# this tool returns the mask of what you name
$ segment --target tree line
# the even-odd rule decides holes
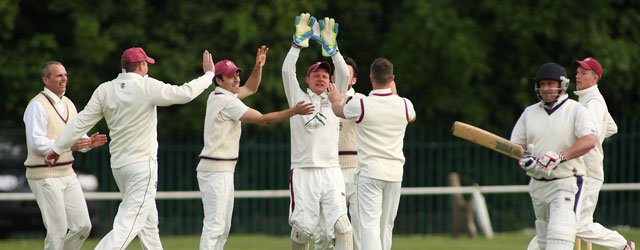
[[[571,80],[570,91],[575,90],[575,69],[571,61],[589,56],[597,58],[605,68],[599,87],[608,103],[610,112],[616,117],[637,117],[640,113],[640,86],[634,84],[640,76],[635,72],[640,55],[640,2],[627,0],[590,1],[524,0],[513,1],[413,0],[291,1],[283,0],[261,1],[236,1],[228,0],[206,1],[104,1],[54,0],[43,2],[35,0],[5,0],[0,3],[0,93],[2,100],[1,124],[22,126],[22,115],[29,100],[43,88],[39,73],[42,65],[49,60],[60,60],[67,68],[69,79],[67,94],[81,111],[98,84],[113,79],[120,71],[119,61],[122,51],[133,46],[141,46],[158,61],[149,68],[151,76],[169,83],[181,84],[201,74],[200,55],[205,48],[213,52],[214,60],[231,59],[244,69],[241,78],[246,80],[255,60],[255,51],[262,43],[270,47],[260,89],[256,95],[245,100],[248,105],[264,112],[279,110],[286,106],[280,71],[283,60],[291,44],[294,16],[307,11],[318,18],[333,17],[340,25],[338,43],[341,53],[355,59],[360,69],[356,90],[365,94],[371,91],[368,66],[376,57],[386,57],[393,62],[399,94],[413,100],[417,113],[416,126],[428,128],[430,123],[461,120],[490,129],[511,128],[524,107],[536,101],[532,79],[538,67],[552,60],[566,67]],[[160,132],[198,134],[202,131],[207,92],[189,104],[159,109]],[[331,60],[322,57],[320,47],[314,44],[302,51],[298,66],[298,76],[302,77],[308,65],[318,60]],[[266,129],[282,129],[286,123],[275,127]]]

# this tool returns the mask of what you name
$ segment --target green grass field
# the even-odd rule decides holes
[[[394,236],[393,249],[408,250],[441,250],[462,249],[485,250],[502,250],[525,249],[528,242],[533,236],[533,231],[520,231],[522,232],[502,233],[498,234],[492,239],[487,239],[483,237],[478,237],[474,239],[465,237],[453,238],[447,235],[443,235],[427,236],[423,235],[411,236]],[[245,235],[231,234],[227,243],[225,249],[232,250],[265,250],[272,249],[274,250],[289,249],[289,237],[284,237],[257,235]],[[162,237],[163,247],[168,250],[189,249],[198,249],[199,240],[199,236],[177,236],[173,237]],[[43,249],[43,239],[9,239],[7,240],[0,240],[0,249],[11,249],[30,250]],[[628,240],[640,241],[640,229],[616,228],[620,233],[624,235]],[[82,249],[93,249],[98,242],[100,238],[91,238],[86,241]],[[142,249],[136,239],[127,249],[135,250]],[[602,250],[606,248],[594,246],[594,250]],[[585,249],[583,242],[583,249]]]

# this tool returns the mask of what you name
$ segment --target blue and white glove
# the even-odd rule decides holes
[[[306,48],[309,46],[309,40],[313,35],[313,31],[312,27],[316,24],[316,18],[312,16],[308,13],[303,13],[296,17],[294,23],[296,31],[293,36],[293,43],[299,47]]]
[[[519,160],[519,164],[523,170],[527,171],[528,172],[532,171],[536,166],[537,160],[535,157],[531,156],[528,156],[524,157]]]
[[[542,156],[537,159],[536,167],[548,177],[551,176],[551,172],[557,167],[557,165],[565,161],[564,155],[562,153],[558,153],[554,151],[548,151]]]
[[[322,47],[322,52],[323,56],[328,57],[332,56],[338,51],[337,42],[337,36],[339,29],[339,24],[332,18],[325,17],[324,20],[319,21],[320,31],[320,36],[317,35],[313,35],[312,38],[319,43]]]
[[[527,147],[523,153],[523,157],[519,160],[519,164],[523,170],[527,171],[528,172],[534,169],[536,165],[537,161],[537,159],[531,155],[534,149],[534,145],[532,144],[528,144]]]

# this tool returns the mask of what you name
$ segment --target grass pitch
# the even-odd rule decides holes
[[[413,236],[401,235],[394,236],[393,243],[393,249],[410,250],[441,250],[462,249],[485,250],[502,250],[525,249],[529,241],[534,235],[533,229],[519,232],[501,233],[497,234],[493,239],[487,239],[483,237],[472,238],[464,237],[453,238],[448,235],[417,235]],[[254,235],[231,234],[224,249],[233,250],[274,250],[289,249],[289,238],[284,236]],[[198,249],[199,243],[199,236],[165,236],[161,238],[164,249],[171,250],[194,249]],[[29,239],[12,239],[0,240],[0,249],[11,249],[30,250],[43,249],[45,240],[41,239],[27,238]],[[629,240],[640,242],[640,229],[618,228],[614,228]],[[93,249],[98,243],[101,238],[89,238],[81,249]],[[126,249],[137,250],[141,249],[140,245],[137,239]],[[593,250],[604,250],[604,247],[594,246]],[[584,243],[582,249],[586,249]]]

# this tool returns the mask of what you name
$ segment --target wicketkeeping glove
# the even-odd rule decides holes
[[[311,37],[322,46],[322,52],[323,56],[328,57],[333,56],[337,51],[337,40],[336,40],[339,29],[339,24],[332,18],[325,17],[324,20],[319,21],[320,31],[320,36],[314,35]]]
[[[301,47],[305,48],[309,46],[309,39],[313,34],[312,28],[316,22],[316,18],[312,16],[308,13],[303,13],[296,17],[294,23],[296,31],[293,36],[293,43]]]

